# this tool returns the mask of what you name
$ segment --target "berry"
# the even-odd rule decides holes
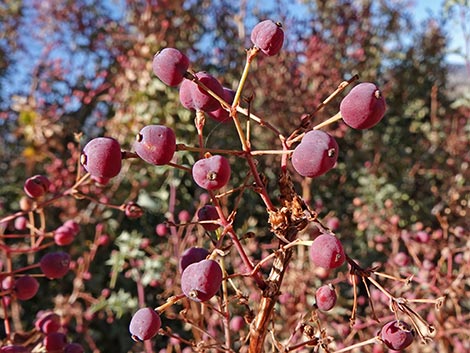
[[[168,228],[166,224],[162,223],[158,224],[157,224],[155,228],[155,231],[158,236],[162,237],[168,234]]]
[[[218,291],[223,279],[222,271],[219,264],[215,261],[210,259],[205,259],[189,265],[183,272],[181,278],[181,287],[184,294],[190,299],[197,302],[202,302],[207,301],[213,297]]]
[[[342,265],[345,260],[345,256],[343,247],[341,243],[338,238],[333,235],[329,233],[324,233],[315,238],[310,248],[310,257],[313,263],[317,266],[327,269],[331,269],[336,268]]]
[[[169,86],[175,86],[181,83],[184,78],[184,76],[189,67],[190,62],[186,55],[181,52],[177,49],[173,48],[164,48],[164,49],[156,53],[153,59],[152,66],[153,71],[158,78],[163,82]]]
[[[210,205],[206,205],[204,206],[198,210],[197,215],[198,217],[198,221],[215,221],[219,219],[219,215],[216,208],[214,206]],[[220,227],[220,225],[216,223],[201,223],[205,230],[210,231],[214,231]]]
[[[19,231],[22,231],[26,229],[27,227],[28,221],[26,217],[22,216],[18,217],[17,217],[14,222],[14,228]]]
[[[83,149],[81,157],[81,163],[84,167],[92,176],[104,178],[110,178],[114,177],[119,173],[121,169],[122,155],[120,145],[115,139],[107,137],[98,137],[88,142]]]
[[[156,311],[150,308],[146,307],[138,310],[132,317],[129,327],[129,331],[131,334],[133,339],[142,341],[151,339],[157,334],[161,326],[161,321],[160,317]]]
[[[201,187],[208,190],[213,190],[218,189],[226,185],[230,179],[231,169],[228,160],[224,157],[219,155],[215,155],[208,158],[198,160],[193,166],[192,171],[193,178],[196,183]]]
[[[144,211],[141,206],[139,206],[136,202],[130,201],[125,204],[124,208],[124,212],[127,217],[131,219],[137,219],[143,216],[144,212]]]
[[[178,214],[178,219],[181,223],[185,223],[190,222],[192,217],[189,211],[187,210],[181,210]]]
[[[198,110],[206,112],[214,111],[221,107],[219,102],[203,89],[191,80],[185,79],[181,84],[179,93],[180,95],[180,101],[185,108],[193,110]],[[224,97],[224,91],[222,86],[216,78],[205,72],[199,72],[195,74],[198,80],[220,97]]]
[[[382,328],[380,332],[380,337],[386,346],[391,349],[395,350],[400,351],[408,347],[412,343],[413,339],[413,334],[411,328],[407,323],[400,321],[395,321],[387,322]]]
[[[51,312],[47,311],[49,312],[43,312],[39,314],[37,319],[35,322],[35,328],[39,331],[44,332],[42,333],[48,334],[53,332],[57,332],[60,328],[61,326],[60,317],[58,314]]]
[[[230,113],[225,109],[221,107],[223,106],[219,106],[219,108],[213,111],[207,113],[209,117],[210,117],[215,120],[221,122],[226,122],[230,121]],[[223,97],[227,103],[232,104],[233,100],[235,96],[235,91],[231,90],[233,89],[223,88],[224,92]]]
[[[275,55],[279,53],[282,47],[284,39],[284,33],[282,29],[282,25],[271,20],[266,20],[257,24],[253,29],[251,35],[251,40],[254,45],[262,51],[265,55],[271,56]]]
[[[80,230],[80,227],[78,223],[72,220],[68,220],[61,226],[57,228],[54,232],[54,240],[57,245],[62,246],[68,245],[71,244]]]
[[[84,353],[84,349],[83,346],[77,343],[68,343],[64,348],[64,353]]]
[[[62,352],[65,347],[67,343],[67,340],[65,334],[58,332],[54,332],[46,335],[43,340],[43,344],[47,352]]]
[[[319,130],[313,130],[306,133],[306,134],[301,142],[294,150],[292,157],[292,164],[295,170],[301,175],[305,177],[317,177],[324,174],[328,171],[333,168],[337,160],[339,147],[335,139],[327,133]]]
[[[231,330],[235,332],[238,332],[243,329],[246,324],[244,319],[242,316],[238,315],[231,317],[231,319],[229,325]]]
[[[156,165],[164,165],[170,162],[176,150],[176,137],[174,131],[168,127],[160,125],[147,125],[137,134],[134,146],[135,151],[140,158],[149,163]]]
[[[27,276],[20,277],[15,281],[14,285],[14,289],[16,296],[19,300],[28,300],[32,298],[37,294],[39,287],[39,282],[33,277],[26,275]]]
[[[331,284],[329,285],[324,285],[318,288],[315,294],[316,302],[317,307],[321,310],[324,311],[328,311],[332,309],[336,303],[337,297],[336,291],[335,291],[333,286]]]
[[[374,83],[360,83],[353,88],[343,99],[340,104],[340,113],[345,123],[349,126],[356,129],[367,129],[376,125],[383,117],[385,113],[386,107],[385,99],[380,91]]]
[[[40,267],[45,276],[52,279],[56,278],[60,278],[64,276],[69,271],[71,258],[69,254],[64,252],[51,252],[53,253],[48,253],[43,256],[40,261]]]
[[[42,196],[48,192],[51,184],[49,180],[46,176],[40,175],[35,175],[35,176],[28,178],[25,182],[24,186],[24,190],[27,196],[31,198],[38,198]]]
[[[203,248],[197,247],[193,247],[186,249],[182,254],[179,263],[179,265],[181,273],[186,269],[186,267],[193,263],[199,262],[200,261],[206,259],[209,254],[209,251]]]

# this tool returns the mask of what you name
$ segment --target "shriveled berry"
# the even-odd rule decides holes
[[[156,311],[151,308],[146,307],[138,310],[132,317],[129,327],[129,331],[131,334],[133,339],[142,341],[151,339],[157,334],[161,326],[161,321],[160,317]]]
[[[184,78],[184,74],[185,74],[189,67],[190,62],[186,55],[177,49],[173,48],[165,48],[160,51],[156,53],[153,59],[152,66],[153,71],[155,74],[161,81],[170,86],[175,86],[181,83]]]
[[[42,175],[35,175],[35,176],[28,178],[25,182],[24,186],[24,190],[27,196],[31,198],[38,198],[42,196],[48,192],[51,184],[49,180],[46,176]]]
[[[176,137],[174,132],[171,128],[161,125],[148,125],[141,129],[141,130],[137,136],[134,145],[135,152],[146,162],[156,165],[164,165],[170,162],[176,150]]]
[[[120,145],[117,140],[109,137],[99,137],[89,141],[83,149],[81,157],[81,163],[88,172],[95,177],[108,178],[112,178],[120,173],[122,161],[122,155]]]
[[[389,322],[383,326],[380,332],[380,337],[386,346],[391,349],[398,351],[400,351],[410,346],[413,341],[413,333],[410,326],[406,322],[400,321],[395,320],[390,322]]]
[[[374,83],[365,82],[357,85],[344,97],[340,104],[340,113],[345,123],[351,127],[357,129],[367,129],[376,125],[384,116],[386,109],[386,104],[384,96]]]
[[[282,47],[284,40],[284,33],[282,29],[282,25],[271,20],[266,20],[257,24],[253,29],[251,35],[251,40],[254,45],[258,48],[265,54],[269,56],[275,55],[279,53]]]

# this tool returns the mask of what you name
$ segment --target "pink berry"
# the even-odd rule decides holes
[[[134,145],[135,152],[145,161],[151,164],[158,165],[164,165],[170,162],[176,150],[176,137],[174,132],[171,128],[161,125],[148,125],[141,129],[141,130],[137,136]]]
[[[220,122],[226,122],[230,121],[230,113],[225,109],[221,107],[223,106],[219,106],[219,108],[213,111],[208,112],[207,115],[213,119]],[[222,97],[224,98],[227,103],[232,104],[233,100],[235,96],[235,91],[231,90],[233,89],[223,88],[224,93]]]
[[[197,302],[202,302],[207,301],[215,295],[219,289],[222,282],[223,276],[220,266],[216,261],[209,259],[205,259],[198,262],[190,264],[183,272],[181,278],[181,287],[184,294],[190,299]]]
[[[316,302],[317,307],[321,310],[324,311],[328,311],[332,309],[336,303],[337,297],[337,296],[336,292],[334,288],[331,284],[329,285],[324,285],[318,288],[315,294]]]
[[[315,238],[310,248],[310,257],[313,263],[317,266],[327,269],[331,269],[336,268],[342,265],[345,260],[345,256],[343,247],[339,239],[335,236],[329,233],[324,233]]]
[[[168,228],[166,224],[162,223],[156,225],[155,231],[158,236],[162,237],[168,234]]]
[[[196,183],[201,187],[208,190],[212,190],[219,189],[226,185],[230,179],[231,171],[230,165],[228,161],[225,157],[218,155],[213,155],[215,156],[198,160],[193,166],[192,171],[193,178]]]
[[[344,97],[340,104],[340,112],[345,123],[351,127],[357,129],[367,129],[376,125],[384,116],[386,109],[386,104],[385,99],[380,91],[375,84],[365,82],[357,85]]]
[[[235,332],[238,332],[243,329],[246,324],[246,323],[243,317],[239,315],[235,315],[237,316],[233,316],[229,324],[231,330]]]
[[[156,53],[153,59],[152,66],[153,71],[158,78],[163,82],[169,86],[175,86],[181,83],[184,78],[184,76],[189,67],[190,62],[186,55],[181,52],[177,49],[173,48],[164,48],[164,49]]]
[[[294,150],[292,157],[292,164],[295,170],[302,176],[311,178],[321,176],[334,167],[337,160],[339,147],[335,139],[327,133],[319,130],[313,130],[306,133],[306,134],[301,142]]]
[[[251,40],[254,45],[258,48],[265,54],[269,56],[275,55],[279,53],[282,47],[284,40],[284,33],[282,29],[282,25],[271,20],[266,20],[257,24],[253,29],[251,35]]]
[[[75,238],[76,234],[76,232],[71,228],[64,225],[62,225],[54,231],[54,240],[57,245],[61,246],[65,246],[71,244]]]
[[[115,139],[107,137],[100,137],[93,139],[86,144],[81,155],[81,163],[88,172],[95,177],[108,178],[112,178],[119,174],[121,169],[122,157],[121,148],[119,143]]]
[[[43,256],[40,261],[40,267],[45,276],[52,279],[57,278],[61,278],[67,274],[70,267],[70,263],[71,259],[69,254],[64,252],[51,252],[53,253],[48,253]]]
[[[220,106],[219,102],[207,92],[191,80],[185,79],[181,84],[179,93],[180,95],[180,101],[185,108],[192,110],[198,110],[208,112],[217,110]],[[195,75],[200,82],[220,97],[224,97],[224,91],[222,86],[216,78],[205,72],[197,72]]]
[[[133,339],[142,341],[151,339],[157,334],[161,326],[161,321],[160,317],[156,311],[151,308],[146,307],[138,310],[132,317],[129,327],[129,331],[131,334]]]

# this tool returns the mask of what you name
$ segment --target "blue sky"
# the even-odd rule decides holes
[[[424,20],[430,16],[437,16],[441,13],[444,0],[415,0],[415,5],[412,13],[416,15],[416,20],[420,21]],[[453,21],[449,21],[447,25],[447,30],[450,40],[449,49],[453,50],[456,49],[460,49],[463,53],[464,47],[464,41],[463,34],[460,27]],[[451,63],[464,63],[464,59],[460,56],[455,54],[449,54],[447,57],[447,61]]]

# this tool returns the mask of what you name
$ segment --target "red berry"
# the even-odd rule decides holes
[[[198,160],[193,166],[192,171],[193,178],[196,183],[201,187],[208,190],[213,190],[221,188],[227,184],[230,178],[231,172],[230,164],[226,158],[219,155],[215,155],[211,157]]]
[[[46,176],[42,175],[36,175],[29,178],[25,181],[24,188],[25,193],[31,198],[38,198],[42,196],[48,192],[51,184],[49,180]]]
[[[266,20],[257,24],[253,29],[251,35],[251,40],[255,46],[261,50],[265,54],[269,56],[273,56],[280,52],[283,44],[284,38],[284,33],[282,27],[280,23],[276,23],[271,20]]]
[[[194,301],[201,302],[207,301],[215,295],[219,289],[222,282],[223,276],[220,266],[216,261],[209,259],[205,259],[198,262],[190,264],[183,272],[181,278],[181,287],[184,294],[190,299]]]
[[[47,334],[54,332],[56,332],[60,329],[61,325],[60,317],[58,314],[51,312],[44,312],[40,314],[38,318],[35,322],[35,326],[37,330]]]
[[[324,174],[328,171],[333,168],[337,160],[339,147],[335,139],[327,133],[319,130],[313,130],[306,133],[306,134],[301,142],[294,150],[292,157],[292,164],[294,168],[300,175],[313,178]]]
[[[398,351],[400,351],[408,347],[412,343],[413,339],[413,334],[411,328],[407,323],[400,321],[395,321],[387,322],[382,328],[380,333],[380,337],[386,346],[391,349]]]
[[[134,147],[136,154],[145,161],[155,165],[164,165],[170,162],[176,150],[176,137],[174,131],[170,128],[160,125],[148,125],[143,128],[136,137],[136,142],[134,143]]]
[[[310,248],[310,257],[313,263],[317,266],[327,269],[332,269],[341,266],[345,260],[345,256],[343,247],[341,243],[338,238],[333,235],[329,233],[324,233],[315,238]]]
[[[53,253],[48,253],[41,258],[40,263],[40,267],[45,276],[52,279],[56,278],[60,278],[64,276],[68,273],[70,266],[70,262],[71,260],[70,255],[64,252],[51,252]]]
[[[222,122],[226,122],[230,121],[230,113],[225,109],[221,107],[223,106],[219,106],[219,108],[213,111],[207,113],[208,116],[217,121]],[[227,103],[232,104],[233,100],[235,96],[235,91],[231,90],[233,89],[223,88],[224,92],[223,97]]]
[[[317,289],[315,296],[316,300],[316,304],[319,309],[323,311],[328,311],[332,309],[336,303],[337,297],[334,287],[330,284],[331,285],[324,285]]]
[[[68,245],[72,243],[76,235],[76,234],[73,229],[68,227],[64,225],[62,225],[54,231],[54,240],[56,244],[60,246],[64,246]]]
[[[129,331],[131,334],[133,339],[142,341],[151,339],[157,334],[161,326],[161,321],[160,317],[156,311],[150,308],[146,307],[138,310],[132,317],[129,327]]]
[[[190,62],[186,55],[185,55],[177,49],[173,48],[164,48],[164,49],[156,53],[153,59],[152,66],[153,71],[155,74],[161,81],[170,86],[175,86],[181,83],[184,78],[184,76],[189,67]]]
[[[193,110],[198,110],[206,112],[214,111],[221,107],[219,102],[203,89],[191,80],[185,79],[181,84],[179,93],[180,95],[180,101],[185,108]],[[197,72],[195,75],[200,82],[220,97],[224,97],[224,91],[222,86],[216,78],[206,72]]]
[[[21,277],[17,278],[14,284],[14,289],[16,296],[19,300],[28,300],[32,298],[37,294],[39,287],[39,282],[33,277],[28,275]]]
[[[209,254],[209,251],[203,248],[197,247],[193,247],[186,249],[182,254],[179,263],[180,270],[181,274],[186,268],[188,266],[193,263],[195,263],[200,261],[206,259]]]
[[[67,340],[66,335],[60,332],[53,332],[48,334],[47,334],[43,340],[43,344],[47,352],[62,352],[65,347],[67,343]]]
[[[386,109],[386,104],[385,99],[380,91],[374,83],[360,83],[353,88],[342,100],[340,106],[340,113],[345,123],[351,127],[357,129],[367,129],[376,125],[384,116]]]
[[[219,215],[216,208],[214,206],[210,205],[206,205],[204,206],[198,210],[197,214],[198,218],[198,221],[215,221],[219,219]],[[220,226],[219,224],[215,223],[201,223],[205,230],[209,231],[213,231],[217,230]]]
[[[115,139],[107,137],[100,137],[93,139],[86,144],[81,155],[81,163],[88,172],[95,177],[108,178],[112,178],[119,174],[120,170],[121,170],[122,156],[120,145]]]

